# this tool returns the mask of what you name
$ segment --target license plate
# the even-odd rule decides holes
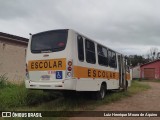
[[[41,78],[41,80],[50,80],[50,75],[42,75]]]

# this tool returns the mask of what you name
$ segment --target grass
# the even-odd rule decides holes
[[[7,81],[7,77],[6,79],[5,75],[1,75],[3,76],[0,76],[0,111],[9,110],[15,110],[19,107],[28,106],[34,106],[42,103],[45,102],[56,99],[57,95],[58,97],[57,93],[53,94],[50,94],[41,90],[30,90],[26,89],[24,84],[19,85],[15,85],[8,82]]]
[[[150,79],[146,80],[139,80],[142,82],[159,82],[160,84],[160,79],[148,80]]]
[[[87,96],[89,95],[78,94],[74,96],[67,98],[62,97],[61,93],[53,92],[53,94],[52,94],[38,90],[33,90],[31,91],[25,88],[24,84],[20,85],[7,84],[3,81],[4,79],[4,77],[2,81],[4,82],[0,82],[0,111],[8,110],[19,111],[19,110],[24,111],[77,111],[92,110],[96,108],[97,106],[117,101],[123,98],[132,96],[132,95],[150,88],[150,86],[141,82],[137,81],[133,81],[131,87],[125,92],[107,92],[107,94],[104,100],[100,101],[94,100],[90,97]],[[25,118],[21,118],[20,120],[24,119]],[[43,120],[43,118],[41,119],[38,120]]]
[[[132,86],[128,89],[127,93],[129,94],[127,95],[132,95],[137,93],[143,91],[147,90],[151,88],[147,83],[137,82],[139,81],[133,81],[132,84]]]

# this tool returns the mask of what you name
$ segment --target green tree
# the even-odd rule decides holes
[[[149,60],[143,57],[144,56],[136,55],[130,55],[129,57],[129,61],[132,67],[133,66],[134,67],[135,66],[149,62],[147,61]]]

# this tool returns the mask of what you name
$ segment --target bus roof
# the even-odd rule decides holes
[[[123,54],[116,51],[112,49],[107,46],[105,46],[98,42],[86,36],[85,35],[78,32],[72,29],[54,29],[56,30],[51,30],[40,32],[32,35],[36,35],[47,32],[56,31],[65,30],[63,31],[67,30],[65,31],[69,30],[67,31],[72,31],[90,40],[98,44],[111,50],[121,55],[123,55]]]

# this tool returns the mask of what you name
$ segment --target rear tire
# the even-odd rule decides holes
[[[102,84],[100,88],[100,91],[97,91],[96,94],[96,98],[97,100],[101,100],[105,98],[106,92],[106,85],[104,84]]]

